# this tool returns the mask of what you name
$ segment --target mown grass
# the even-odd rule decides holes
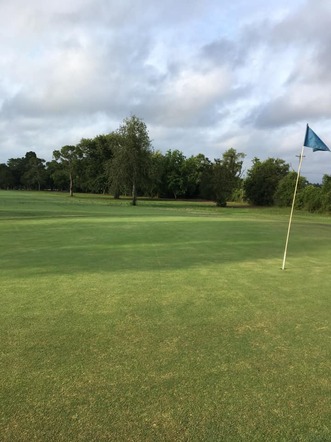
[[[78,196],[71,198],[61,194],[4,191],[0,193],[1,283],[0,338],[1,440],[8,441],[280,441],[330,441],[330,298],[331,218],[324,216],[296,214],[292,230],[286,271],[280,271],[289,210],[236,208],[220,209],[206,203],[142,201],[134,208],[125,199],[117,202],[106,197]]]

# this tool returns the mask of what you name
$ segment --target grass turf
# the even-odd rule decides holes
[[[62,194],[1,191],[0,195],[1,283],[0,337],[1,439],[5,441],[103,441],[330,441],[330,298],[331,218],[324,216],[296,214],[292,229],[286,271],[280,271],[288,219],[288,210],[235,208],[221,209],[202,203],[143,201],[133,208],[126,200],[117,202],[108,198],[83,195],[72,198]]]

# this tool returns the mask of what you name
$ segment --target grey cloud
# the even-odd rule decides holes
[[[293,124],[299,122],[305,123],[322,119],[331,118],[331,110],[329,104],[329,97],[324,97],[324,99],[320,96],[318,100],[312,93],[312,96],[302,96],[301,102],[293,100],[293,97],[290,95],[279,97],[263,105],[252,110],[249,115],[245,118],[244,123],[249,124],[253,124],[256,128],[269,129],[276,128]]]
[[[23,0],[0,2],[0,67],[2,74],[0,90],[0,154],[8,159],[10,152],[33,149],[48,160],[53,149],[65,144],[75,144],[84,136],[90,137],[116,129],[124,117],[136,112],[151,129],[155,147],[184,149],[186,155],[202,151],[211,158],[221,156],[220,149],[230,147],[254,152],[254,143],[247,140],[246,136],[264,133],[264,145],[271,144],[274,130],[286,126],[289,131],[298,123],[310,119],[323,122],[329,114],[328,106],[331,35],[328,24],[330,7],[319,1],[309,2],[281,0],[230,1],[208,0],[166,0],[160,3],[153,0],[58,0],[54,2],[31,0],[28,8]],[[244,115],[248,115],[244,128],[241,123]]]
[[[305,117],[302,107],[301,109],[293,106],[286,101],[285,97],[278,98],[262,106],[253,109],[243,121],[244,124],[252,125],[261,129],[266,129],[277,128],[281,126],[284,126],[295,123]]]
[[[321,42],[324,40],[324,36],[330,34],[330,25],[331,3],[324,0],[308,0],[302,5],[298,6],[294,9],[281,20],[276,23],[271,33],[267,38],[274,44],[297,44],[317,42],[317,41]]]
[[[320,82],[329,83],[331,63],[330,53],[331,49],[331,29],[330,25],[331,7],[331,3],[323,0],[308,0],[302,7],[297,9],[275,25],[266,36],[269,46],[277,51],[287,50],[291,48],[296,52],[297,62],[297,68],[289,78],[289,83],[297,81],[310,82]]]
[[[201,53],[202,58],[207,60],[217,65],[229,63],[232,64],[236,64],[239,56],[238,52],[238,48],[237,44],[233,41],[229,40],[225,38],[224,38],[214,41],[206,45],[202,48]]]
[[[266,35],[268,35],[273,26],[272,21],[265,19],[259,23],[238,25],[237,36],[234,38],[222,37],[203,46],[201,50],[201,57],[215,65],[224,64],[228,64],[234,68],[237,68],[248,63],[251,55],[261,47],[267,47]]]
[[[114,0],[88,0],[83,3],[75,1],[71,2],[60,12],[55,12],[51,17],[51,22],[58,26],[86,26],[90,28],[103,28],[103,33],[107,32],[111,33],[120,30],[125,32],[131,29],[139,29],[142,31],[149,32],[155,28],[159,31],[162,29],[173,28],[176,24],[180,23],[186,26],[188,22],[196,20],[205,14],[206,9],[206,5],[199,0],[183,0],[179,2],[176,0],[165,0],[161,2],[156,2],[153,0],[121,0],[121,2]],[[218,3],[217,0],[208,0],[207,7],[217,7]]]

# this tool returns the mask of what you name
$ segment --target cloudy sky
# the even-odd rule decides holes
[[[296,170],[307,123],[331,147],[331,2],[326,0],[59,0],[52,2],[41,0],[0,0],[0,162],[23,156],[31,149],[40,157],[50,161],[53,150],[68,144],[76,144],[84,137],[90,138],[116,130],[124,118],[134,114],[143,119],[147,125],[154,148],[164,152],[169,149],[179,149],[187,156],[203,153],[212,160],[231,147],[246,154],[245,168],[250,168],[252,158],[278,157],[286,160]],[[325,173],[331,174],[331,153],[306,150],[302,173],[312,182],[320,181]]]

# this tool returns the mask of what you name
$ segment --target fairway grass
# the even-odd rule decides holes
[[[77,195],[73,198],[57,193],[0,191],[0,297],[1,301],[0,318],[0,440],[5,441],[285,441],[331,441],[330,351],[331,217],[296,213],[294,217],[285,272],[281,270],[289,209],[218,208],[207,202],[139,201],[135,208],[126,200],[115,201],[107,196]]]

